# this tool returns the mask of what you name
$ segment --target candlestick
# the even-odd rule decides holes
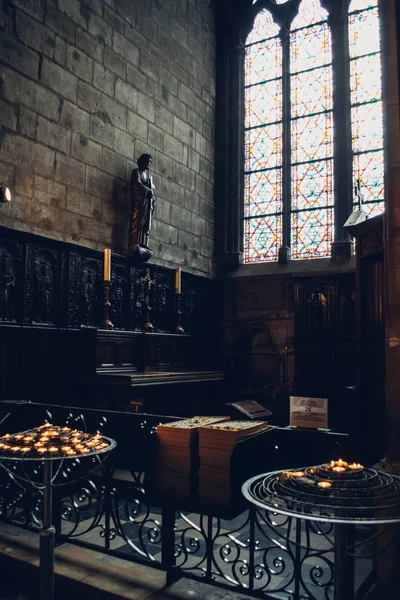
[[[104,281],[110,281],[111,279],[111,250],[109,249],[105,249],[104,252]]]
[[[104,292],[104,326],[103,324],[104,329],[113,329],[114,326],[110,318],[110,311],[111,307],[110,296],[110,288],[113,283],[109,280],[103,280]]]
[[[181,292],[181,267],[178,267],[175,272],[175,292],[176,294],[180,294]]]
[[[322,488],[327,488],[331,487],[332,484],[330,482],[326,481],[319,481],[317,485]]]

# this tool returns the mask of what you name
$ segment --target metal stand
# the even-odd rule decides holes
[[[40,600],[54,600],[54,550],[55,528],[52,524],[52,461],[45,461],[43,467],[43,517],[42,515],[43,524],[40,533],[40,589],[39,596]]]
[[[351,524],[335,524],[334,551],[335,571],[334,600],[352,600],[355,598],[354,579],[354,556],[350,556],[348,549],[354,547],[355,531],[355,526]]]

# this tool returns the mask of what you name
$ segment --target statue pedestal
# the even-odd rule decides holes
[[[136,261],[142,263],[147,262],[153,256],[153,252],[151,249],[142,247],[138,245],[136,245],[132,247],[132,258]]]

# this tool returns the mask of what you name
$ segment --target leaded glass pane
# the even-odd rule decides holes
[[[315,26],[291,32],[290,61],[291,59],[291,74],[320,66],[330,64],[332,59],[330,37],[328,25],[324,22]]]
[[[379,54],[374,54],[352,60],[350,63],[351,79],[351,98],[352,104],[367,102],[381,98],[381,59]]]
[[[246,75],[245,86],[252,85],[265,81],[278,78],[282,76],[281,69],[281,41],[277,36],[252,45],[246,48],[246,66],[245,71]]]
[[[280,214],[278,215],[273,215],[263,218],[254,218],[249,220],[245,220],[244,225],[245,234],[244,255],[245,262],[262,262],[266,261],[277,260],[278,254],[278,249],[282,243],[282,218]]]
[[[333,206],[333,191],[332,180],[333,160],[321,161],[297,165],[292,168],[292,184],[293,188],[292,209],[297,210],[320,208]]]
[[[379,13],[376,0],[365,1],[353,0],[350,7],[349,22],[349,48],[352,59],[350,63],[351,85],[351,103],[353,166],[353,185],[360,179],[362,192],[364,196],[364,209],[371,215],[378,214],[384,210],[384,188],[383,117],[380,42]]]
[[[270,12],[266,10],[262,10],[257,16],[254,21],[253,28],[249,34],[246,40],[246,46],[247,46],[256,42],[277,36],[279,32],[279,26],[274,23]],[[246,53],[247,55],[248,48],[246,48]]]
[[[279,27],[273,23],[271,15],[268,11],[262,10],[255,20],[254,28],[247,38],[245,62],[245,180],[244,190],[245,198],[245,226],[244,253],[246,262],[276,260],[282,237],[282,192],[281,188],[282,174],[282,50],[279,36]]]
[[[378,0],[352,0],[352,1],[350,5],[350,11],[363,10],[368,8],[373,7],[378,5]]]
[[[275,168],[281,164],[282,158],[281,150],[282,136],[282,131],[281,124],[275,124],[260,128],[248,130],[245,135],[246,139],[246,154],[245,158],[246,162],[245,168],[246,172],[268,168]]]
[[[352,120],[352,130],[353,152],[363,152],[375,149],[379,149],[383,147],[383,134],[382,111],[382,101],[355,106],[351,108]]]
[[[295,18],[292,23],[291,29],[293,30],[312,25],[318,23],[322,21],[326,21],[327,17],[327,11],[321,7],[320,0],[302,0],[300,5],[300,9],[298,14]]]
[[[383,203],[384,197],[384,155],[383,150],[353,155],[353,169],[354,183],[358,180],[361,182],[361,190],[364,196],[364,202],[379,201]]]
[[[331,81],[331,73],[329,68],[322,67],[317,69],[300,73],[292,76],[291,81],[292,100],[291,109],[292,118],[298,117],[328,110],[332,96]]]
[[[292,237],[292,243],[291,247],[293,259],[320,258],[329,256],[333,239],[333,229],[332,225],[333,221],[333,208],[320,210],[294,212],[291,217]]]
[[[245,177],[245,217],[250,217],[278,213],[281,208],[281,169],[269,169],[271,170],[247,174]]]
[[[275,80],[267,83],[253,86],[246,88],[245,92],[246,114],[246,127],[252,127],[259,126],[263,124],[276,122],[281,120],[282,116],[282,93],[281,80]]]
[[[332,157],[333,153],[332,134],[332,116],[330,112],[294,120],[292,122],[292,162],[295,163],[324,158]]]
[[[349,15],[349,29],[350,57],[352,58],[379,52],[380,50],[379,18],[378,7],[365,11],[352,14]],[[350,9],[353,10],[353,5]]]

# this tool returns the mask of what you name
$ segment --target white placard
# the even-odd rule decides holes
[[[326,429],[328,428],[328,400],[325,398],[315,398],[290,396],[290,426],[295,427]]]

